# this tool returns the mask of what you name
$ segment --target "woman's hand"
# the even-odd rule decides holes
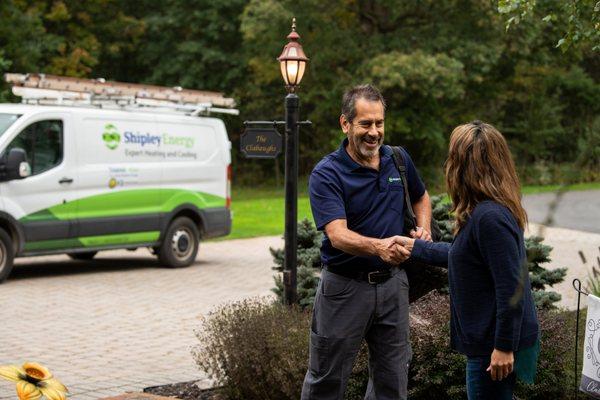
[[[494,349],[491,358],[491,362],[489,366],[486,371],[490,372],[492,381],[501,380],[505,378],[513,371],[514,359],[514,354],[512,351],[506,352],[496,349]]]
[[[415,239],[409,237],[403,236],[394,236],[393,238],[397,244],[403,247],[410,252],[411,252],[415,242]]]
[[[404,246],[400,245],[398,239],[401,236],[395,236],[383,239],[378,239],[375,243],[376,253],[384,262],[397,265],[405,261],[409,258],[411,254],[410,250],[406,249]]]

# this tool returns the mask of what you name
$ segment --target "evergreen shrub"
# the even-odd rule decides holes
[[[306,218],[298,222],[297,237],[298,242],[297,255],[297,287],[298,303],[301,308],[312,308],[319,280],[321,266],[320,251],[323,234],[317,230],[311,222]],[[284,286],[282,277],[284,260],[284,248],[277,249],[269,248],[275,264],[275,266],[271,268],[279,273],[274,276],[275,286],[272,290],[276,295],[282,304],[283,302],[283,290]]]
[[[550,254],[553,247],[543,244],[543,238],[536,236],[532,236],[525,239],[525,244],[527,259],[527,266],[529,271],[534,300],[538,309],[551,309],[556,308],[555,303],[561,300],[561,295],[547,288],[563,281],[567,270],[566,268],[559,268],[551,270],[546,269],[541,265],[551,261]]]

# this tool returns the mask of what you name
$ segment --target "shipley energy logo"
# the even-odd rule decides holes
[[[115,125],[111,124],[106,124],[104,128],[104,132],[102,137],[107,147],[112,150],[116,149],[121,141],[121,137]]]
[[[188,136],[176,136],[165,133],[160,134],[142,133],[138,131],[135,132],[127,130],[121,133],[113,123],[109,123],[104,126],[104,131],[102,134],[102,138],[106,145],[110,150],[114,150],[122,144],[125,148],[126,155],[132,154],[141,155],[141,150],[136,150],[135,147],[140,147],[144,150],[149,149],[153,151],[157,149],[163,148],[168,151],[179,148],[192,149],[195,142],[195,138]]]

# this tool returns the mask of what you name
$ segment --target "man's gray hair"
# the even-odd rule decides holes
[[[364,84],[362,85],[356,86],[345,92],[342,102],[342,113],[348,122],[353,122],[356,115],[356,111],[355,104],[357,100],[362,98],[368,101],[379,101],[383,106],[384,112],[386,108],[385,100],[381,93],[377,88],[370,84]]]

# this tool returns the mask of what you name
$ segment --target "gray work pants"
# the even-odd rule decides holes
[[[407,398],[408,368],[412,354],[409,339],[408,300],[408,281],[405,271],[394,268],[392,277],[384,283],[373,285],[365,281],[354,280],[323,270],[315,299],[310,336],[310,355],[309,366],[302,389],[301,400],[342,400],[349,377],[363,338],[365,338],[369,349],[369,380],[365,400],[395,400]]]

